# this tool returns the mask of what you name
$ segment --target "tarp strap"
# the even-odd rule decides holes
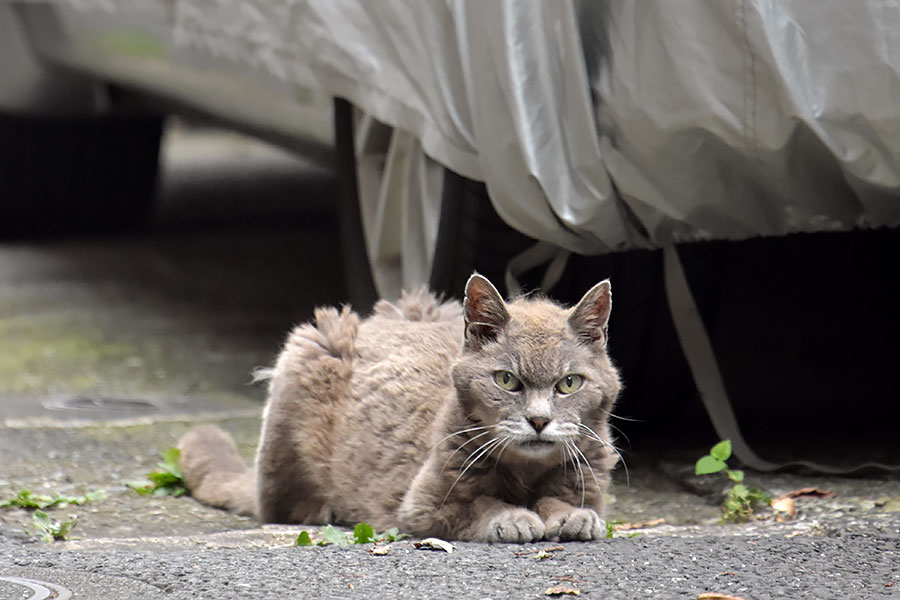
[[[519,281],[523,274],[541,265],[547,265],[540,284],[540,290],[547,295],[559,281],[565,270],[571,253],[551,243],[539,241],[511,259],[506,268],[504,282],[509,296],[517,296],[523,294],[523,289]]]
[[[848,467],[835,467],[808,461],[793,461],[785,463],[773,463],[758,456],[748,445],[741,432],[724,384],[712,345],[690,290],[676,247],[670,244],[663,248],[665,287],[672,319],[684,354],[691,370],[694,381],[716,433],[720,439],[731,439],[734,455],[745,465],[758,471],[769,471],[792,466],[806,467],[823,473],[844,474],[867,468],[874,468],[893,471],[900,470],[900,466],[871,462],[862,463]]]

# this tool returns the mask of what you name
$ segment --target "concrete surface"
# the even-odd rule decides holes
[[[152,469],[162,452],[196,422],[216,422],[233,434],[241,451],[250,459],[257,439],[264,389],[251,383],[251,370],[271,363],[290,325],[308,319],[314,305],[345,301],[334,216],[329,213],[327,181],[290,158],[231,136],[170,138],[160,212],[150,233],[118,238],[0,246],[0,500],[23,488],[40,493],[83,493],[103,488],[108,497],[95,503],[51,509],[53,518],[79,517],[72,541],[45,544],[24,532],[32,526],[30,511],[0,508],[0,598],[40,598],[44,592],[76,598],[308,598],[323,597],[460,598],[538,598],[552,585],[567,585],[589,598],[695,598],[707,591],[747,598],[869,598],[900,595],[900,480],[876,473],[850,479],[799,474],[748,474],[748,481],[775,496],[807,486],[835,493],[829,498],[797,498],[798,516],[780,524],[768,510],[758,520],[741,526],[717,524],[722,481],[692,476],[692,462],[703,452],[688,441],[668,448],[626,448],[627,469],[615,472],[608,517],[625,522],[665,521],[592,544],[565,544],[543,560],[522,552],[558,545],[496,546],[460,543],[453,554],[416,550],[410,541],[396,542],[387,556],[372,556],[365,547],[296,548],[292,544],[302,527],[268,526],[199,505],[190,498],[141,497],[123,485]],[[214,227],[200,218],[218,205]]]

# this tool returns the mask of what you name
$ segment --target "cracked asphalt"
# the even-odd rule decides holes
[[[73,540],[46,544],[27,533],[33,515],[24,509],[0,509],[0,599],[55,598],[540,598],[551,587],[564,586],[586,598],[698,598],[714,592],[744,599],[900,597],[900,479],[874,471],[859,477],[829,477],[807,473],[747,474],[748,482],[776,496],[807,487],[834,494],[798,496],[796,517],[779,523],[770,509],[748,524],[720,526],[718,509],[724,482],[692,475],[692,463],[705,449],[690,444],[625,447],[630,476],[618,469],[611,491],[608,518],[634,526],[600,542],[516,546],[457,543],[454,553],[417,550],[410,539],[393,543],[388,554],[375,557],[367,546],[299,548],[292,544],[303,526],[268,526],[198,505],[192,498],[142,497],[123,485],[153,469],[160,453],[196,422],[216,422],[234,435],[240,451],[250,459],[257,439],[264,390],[250,382],[252,369],[271,363],[288,328],[310,317],[314,305],[346,302],[329,181],[293,158],[228,134],[202,131],[169,140],[159,213],[149,232],[125,237],[0,245],[0,500],[23,488],[46,494],[106,490],[105,500],[49,510],[54,519],[78,516]]]

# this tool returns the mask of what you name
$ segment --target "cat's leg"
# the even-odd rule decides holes
[[[547,539],[555,541],[583,540],[588,541],[602,538],[605,534],[605,522],[594,508],[579,508],[561,499],[554,497],[544,497],[537,501],[533,507],[542,520],[545,526],[545,534]]]
[[[527,543],[544,539],[545,523],[538,514],[526,508],[513,506],[493,497],[482,496],[471,499],[458,498],[436,505],[423,496],[419,497],[411,489],[404,499],[399,512],[403,529],[415,535],[445,537],[456,540],[502,543]]]
[[[460,538],[486,542],[513,543],[527,543],[545,539],[545,523],[538,514],[525,508],[510,505],[494,497],[483,496],[476,499],[471,505],[472,523],[460,532]]]
[[[422,466],[405,494],[398,511],[398,516],[403,530],[415,535],[446,537],[451,539],[490,542],[527,543],[543,539],[545,527],[542,518],[536,513],[526,508],[511,505],[484,493],[485,489],[476,483],[477,478],[457,482],[450,471],[441,466],[447,461],[432,454]]]

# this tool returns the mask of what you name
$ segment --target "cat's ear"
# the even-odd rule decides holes
[[[505,303],[496,288],[484,277],[475,273],[469,279],[466,286],[464,304],[465,340],[466,347],[477,350],[497,338],[509,319],[509,315]]]
[[[592,287],[571,311],[569,319],[569,325],[579,339],[591,344],[600,343],[605,348],[607,340],[607,327],[612,305],[610,280],[606,279]]]

